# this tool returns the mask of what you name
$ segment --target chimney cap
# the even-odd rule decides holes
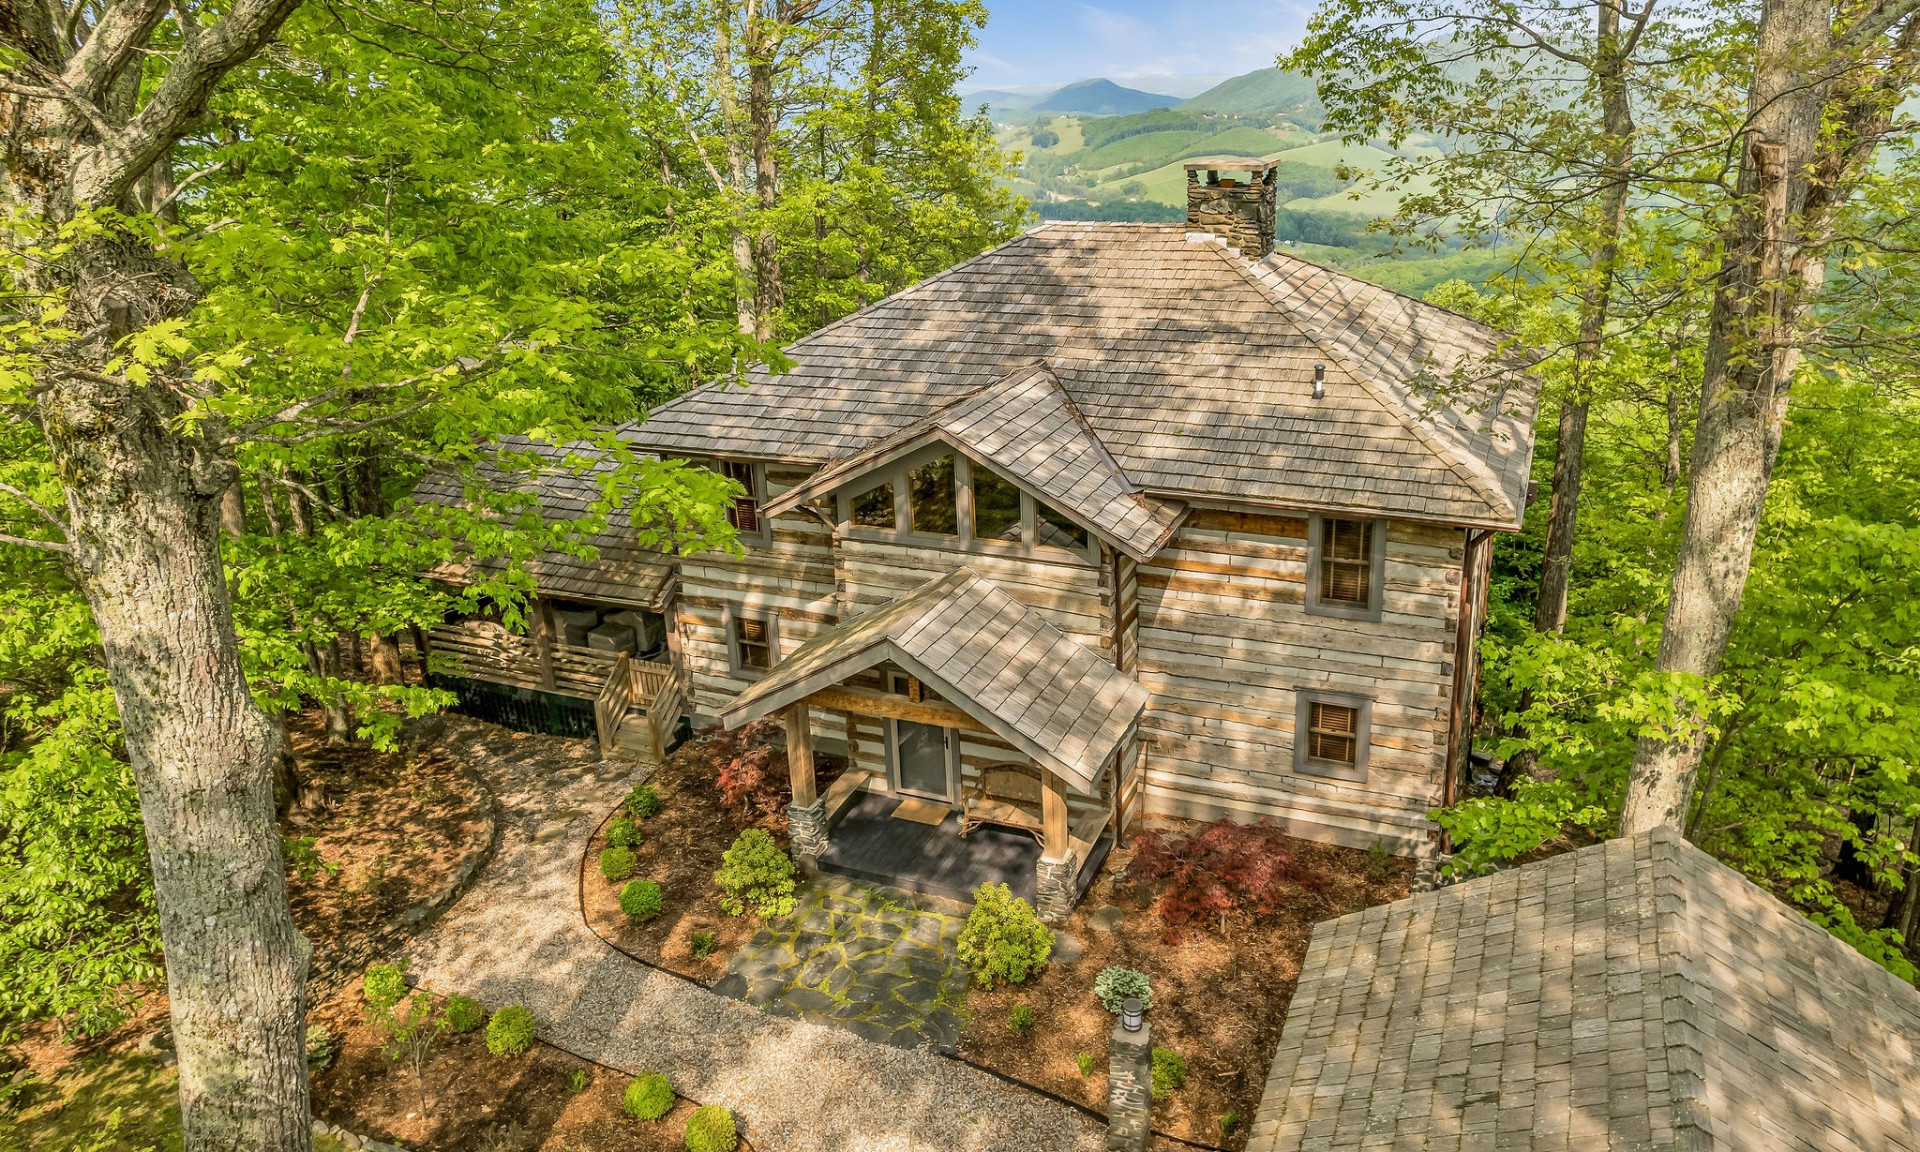
[[[1277,159],[1242,156],[1214,156],[1194,158],[1183,161],[1183,168],[1188,171],[1242,171],[1257,174],[1277,169],[1281,162]]]

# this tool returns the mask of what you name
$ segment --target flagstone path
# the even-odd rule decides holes
[[[579,903],[580,864],[599,820],[639,776],[621,761],[600,763],[586,742],[521,735],[454,717],[443,741],[477,770],[500,799],[502,822],[499,850],[471,891],[436,924],[412,942],[413,971],[434,992],[474,994],[491,1008],[517,1002],[534,1012],[542,1039],[581,1057],[632,1073],[663,1071],[686,1098],[732,1108],[756,1152],[989,1152],[1095,1152],[1104,1145],[1104,1129],[1079,1112],[929,1051],[868,1042],[846,1029],[776,1015],[643,965],[603,944],[586,926]]]
[[[956,942],[964,922],[965,906],[938,898],[883,891],[839,877],[828,877],[802,888],[795,913],[764,926],[729,962],[729,974],[714,985],[713,992],[742,999],[773,1013],[843,1027],[868,1040],[912,1049],[929,1043],[944,1054],[955,1051],[963,1022],[962,1007],[970,975],[958,958]]]

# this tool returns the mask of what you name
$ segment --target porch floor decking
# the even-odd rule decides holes
[[[1006,829],[983,827],[962,839],[957,813],[950,813],[937,826],[892,816],[903,797],[868,791],[853,801],[830,832],[828,846],[817,862],[822,871],[917,892],[968,902],[980,884],[1006,883],[1013,894],[1031,902],[1036,894],[1035,870],[1042,848],[1034,836]],[[1083,891],[1107,853],[1112,839],[1103,833],[1082,868],[1079,887]]]

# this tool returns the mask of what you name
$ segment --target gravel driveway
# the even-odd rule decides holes
[[[598,763],[587,742],[517,734],[452,717],[444,743],[482,775],[499,797],[503,817],[499,852],[473,889],[441,920],[413,942],[414,970],[434,992],[475,995],[490,1007],[519,1002],[534,1011],[541,1038],[578,1056],[635,1073],[650,1069],[666,1073],[683,1096],[732,1108],[757,1152],[945,1152],[949,1150],[1094,1151],[1104,1146],[1104,1129],[1081,1113],[937,1055],[871,1043],[840,1029],[780,1018],[647,967],[605,946],[584,924],[578,897],[579,863],[600,817],[617,803],[635,777],[623,762]]]

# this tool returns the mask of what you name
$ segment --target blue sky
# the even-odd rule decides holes
[[[968,57],[976,71],[963,88],[976,89],[1069,82],[1099,76],[1125,81],[1157,77],[1231,76],[1272,64],[1276,55],[1297,40],[1314,5],[1306,0],[1104,0],[1098,4],[1065,0],[988,0],[991,14],[978,46]]]

